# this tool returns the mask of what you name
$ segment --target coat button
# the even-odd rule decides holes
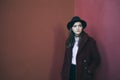
[[[90,69],[89,71],[88,69],[88,73],[91,73]]]
[[[87,67],[83,67],[86,69],[87,69]]]
[[[85,60],[83,60],[83,62],[88,62]]]

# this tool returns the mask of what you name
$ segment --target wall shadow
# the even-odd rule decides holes
[[[110,70],[109,66],[108,57],[106,56],[108,56],[106,51],[108,51],[106,49],[107,45],[106,47],[105,42],[103,38],[103,34],[104,32],[99,34],[99,29],[97,28],[94,27],[96,26],[90,26],[91,28],[89,28],[89,31],[91,35],[96,41],[98,47],[99,53],[100,51],[101,63],[99,67],[96,72],[95,77],[96,75],[96,80],[110,80],[108,79],[109,77],[109,70]],[[102,25],[101,24],[101,26],[102,26]],[[92,27],[93,27],[94,28],[92,28]]]
[[[107,51],[106,53],[105,47],[102,42],[99,42],[98,45],[101,58],[101,62],[100,66],[97,71],[96,76],[96,80],[110,80],[108,79],[109,71],[109,65],[107,55]]]

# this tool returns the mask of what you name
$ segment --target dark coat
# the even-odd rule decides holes
[[[100,63],[100,58],[98,50],[96,44],[95,40],[89,36],[84,32],[79,44],[79,47],[76,59],[76,80],[91,80],[91,78],[94,74],[94,72],[95,72],[97,68]],[[62,80],[69,80],[69,75],[71,62],[72,56],[72,47],[68,48],[65,49],[65,54],[63,66],[61,74],[62,78]]]

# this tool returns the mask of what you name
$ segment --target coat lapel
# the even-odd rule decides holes
[[[79,51],[83,50],[82,49],[85,45],[87,43],[88,37],[87,33],[84,32],[79,43]]]

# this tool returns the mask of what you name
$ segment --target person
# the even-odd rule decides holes
[[[96,46],[96,41],[86,33],[84,29],[85,29],[87,25],[86,21],[82,20],[79,16],[75,16],[70,20],[72,21],[69,21],[67,25],[67,29],[69,30],[69,35],[66,41],[65,49],[65,53],[63,65],[61,73],[62,79],[63,80],[94,80],[94,75],[96,71],[96,70],[100,64],[101,58],[100,60],[100,55],[98,51],[97,44]]]

